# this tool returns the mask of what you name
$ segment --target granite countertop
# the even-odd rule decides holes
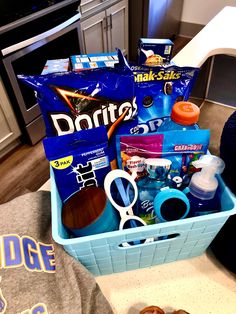
[[[175,310],[179,309],[183,309],[192,314],[232,314],[236,312],[236,276],[228,271],[216,261],[214,257],[209,252],[198,257],[189,259],[131,271],[103,276],[95,277],[102,290],[112,306],[115,314],[138,314],[140,310],[147,306],[156,305],[160,307],[167,313],[171,313]]]

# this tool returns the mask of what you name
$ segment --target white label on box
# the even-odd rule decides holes
[[[108,60],[108,57],[106,56],[97,56],[95,57],[90,57],[90,60],[93,62],[100,61],[104,61]]]
[[[107,156],[103,156],[105,157],[98,158],[91,161],[91,162],[93,169],[94,170],[103,168],[109,166],[109,165],[108,157]]]
[[[83,58],[80,58],[80,62],[89,62],[89,58],[85,57],[81,57]]]
[[[104,62],[107,67],[114,67],[114,64],[118,62],[116,61],[106,61],[108,62]]]
[[[82,69],[83,68],[83,64],[81,63],[77,63],[74,65],[75,69]]]
[[[164,54],[170,54],[171,52],[171,46],[170,45],[166,45],[165,47]]]

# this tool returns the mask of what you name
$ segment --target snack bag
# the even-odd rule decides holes
[[[203,155],[206,154],[209,146],[210,138],[210,130],[200,130],[190,130],[184,131],[180,130],[174,131],[168,131],[159,134],[164,134],[163,147],[162,158],[168,158],[171,162],[171,168],[169,174],[172,180],[177,177],[180,177],[182,180],[182,188],[189,184],[192,174],[198,170],[194,167],[192,163],[197,160]]]
[[[150,158],[158,158],[162,155],[164,134],[150,134],[146,135],[133,135],[131,136],[127,135],[123,135],[117,136],[117,155],[118,167],[126,171],[130,174],[136,179],[146,174],[144,163],[145,159]]]
[[[117,137],[117,154],[118,167],[130,173],[135,172],[136,178],[137,179],[148,174],[145,169],[145,159],[150,158],[163,158],[171,160],[171,168],[169,172],[169,179],[173,180],[177,177],[181,179],[182,186],[187,185],[193,173],[196,169],[192,166],[192,162],[198,159],[202,154],[206,154],[209,144],[210,138],[210,134],[209,130],[191,130],[185,131],[180,130],[176,131],[170,131],[161,133],[149,134],[121,135]],[[175,185],[175,180],[172,184]]]
[[[78,131],[71,134],[54,137],[46,138],[43,142],[46,156],[49,161],[54,173],[56,183],[62,202],[66,201],[72,195],[83,188],[90,186],[96,186],[103,187],[104,179],[106,175],[110,170],[110,164],[108,154],[108,143],[107,134],[105,126],[100,126],[100,127],[92,129]]]
[[[144,67],[138,67],[132,66],[135,84],[134,92],[137,100],[138,112],[138,126],[135,132],[141,134],[145,133],[156,132],[166,117],[170,116],[171,110],[175,102],[182,100],[187,100],[191,91],[199,70],[197,68],[189,67],[180,67],[173,65],[168,66]]]
[[[110,161],[115,160],[116,155],[114,134],[130,133],[132,128],[137,124],[137,109],[136,100],[134,96],[134,85],[132,71],[126,66],[122,66],[118,68],[100,68],[87,70],[80,72],[57,73],[45,75],[33,76],[20,75],[17,77],[37,91],[37,100],[40,106],[43,116],[46,128],[46,134],[48,137],[65,135],[77,131],[95,128],[104,125],[106,125],[109,142],[109,153]],[[118,55],[122,58],[122,54],[118,50]]]

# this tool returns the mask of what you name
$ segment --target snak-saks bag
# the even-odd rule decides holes
[[[145,133],[156,132],[166,117],[170,116],[172,108],[175,102],[188,99],[199,70],[198,68],[188,67],[179,67],[173,64],[168,66],[146,67],[132,66],[135,83],[134,93],[135,93],[138,109],[138,126],[135,132],[141,134]]]
[[[114,134],[130,133],[132,128],[137,124],[137,107],[134,95],[134,85],[132,72],[126,65],[118,68],[101,68],[85,70],[81,72],[53,73],[54,74],[29,76],[25,75],[20,75],[17,77],[37,91],[37,100],[40,106],[46,127],[46,134],[48,137],[65,135],[81,130],[90,129],[104,125],[106,125],[109,142],[109,147],[110,161],[114,160],[116,156]],[[121,52],[118,51],[118,55],[122,58]]]
[[[103,126],[93,129],[83,130],[69,134],[56,137],[45,138],[43,142],[46,156],[49,161],[54,173],[56,183],[60,197],[63,202],[65,201],[76,192],[86,187],[93,186],[103,187],[105,175],[111,170],[108,154],[108,143],[107,134],[105,126]]]

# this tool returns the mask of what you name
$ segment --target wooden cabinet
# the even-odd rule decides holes
[[[116,47],[120,48],[122,51],[124,55],[128,55],[128,0],[124,0],[117,3],[119,4],[114,5],[108,9],[106,11],[107,18],[109,22],[108,25],[107,33],[108,39],[108,51],[114,51]]]
[[[107,37],[106,24],[106,16],[105,12],[100,12],[82,22],[81,23],[82,40],[83,44],[83,53],[87,53],[106,52],[108,51]]]
[[[88,15],[91,11],[95,10],[96,11],[100,9],[103,5],[103,3],[109,2],[109,0],[81,0],[81,5],[80,9],[81,9],[82,16],[86,15],[88,12]]]
[[[17,140],[21,134],[20,130],[19,128],[10,103],[4,87],[0,76],[0,158],[5,154],[19,143],[15,140]]]
[[[104,8],[104,0],[103,3],[103,9],[95,14],[89,16],[88,13],[83,19],[83,9],[85,13],[86,12],[82,5],[81,11],[82,11],[81,25],[82,49],[82,53],[112,52],[117,47],[121,49],[124,55],[128,55],[128,0],[117,1],[115,4],[108,6],[109,3],[114,3],[114,2],[105,1],[106,5]],[[96,0],[97,6],[93,6],[93,8],[100,8]],[[95,1],[91,1],[90,6]]]

